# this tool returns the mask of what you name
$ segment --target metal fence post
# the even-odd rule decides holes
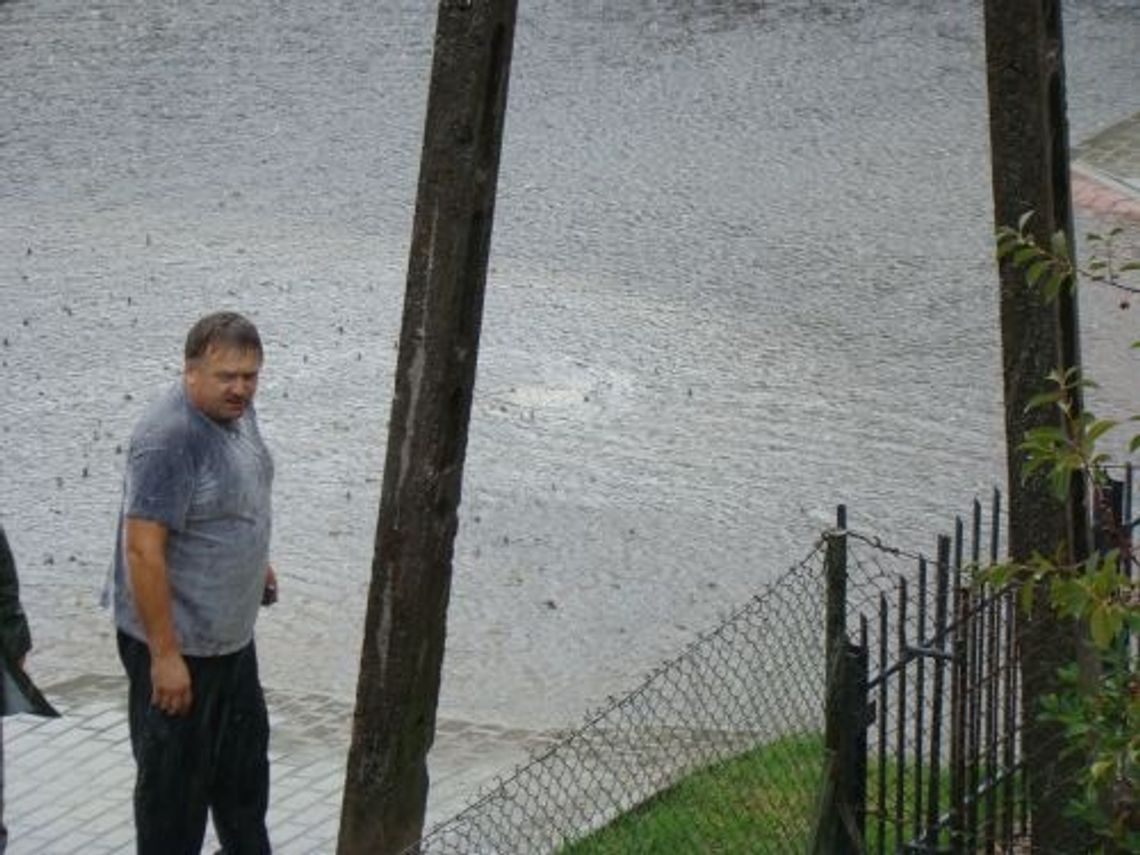
[[[826,599],[826,654],[828,658],[828,680],[837,672],[830,659],[842,651],[841,643],[846,638],[847,604],[847,545],[846,530],[847,520],[846,507],[840,504],[837,509],[837,521],[835,530],[827,535],[827,546],[825,560],[827,598]],[[827,746],[832,747],[830,741]]]
[[[844,785],[842,789],[846,809],[844,814],[846,835],[842,840],[849,847],[842,852],[861,853],[865,852],[868,761],[868,729],[871,723],[868,695],[870,654],[866,619],[862,617],[859,645],[849,645],[847,650],[848,666],[845,670],[848,717],[848,727],[844,733],[844,743],[842,747]]]
[[[868,702],[867,698],[869,658],[865,632],[862,645],[842,642],[838,655],[832,657],[833,668],[829,671],[829,689],[827,701],[827,744],[824,780],[811,851],[814,855],[862,855],[865,851]]]
[[[950,580],[951,538],[941,535],[938,540],[938,550],[934,631],[930,647],[935,651],[930,738],[930,754],[925,843],[929,846],[937,846],[940,828],[940,816],[942,808],[943,728],[947,637],[948,631],[948,605]]]
[[[850,812],[849,805],[852,749],[851,739],[854,728],[852,716],[851,665],[846,629],[847,615],[847,563],[846,508],[841,504],[837,509],[837,528],[826,535],[825,572],[826,577],[825,638],[825,758],[824,780],[817,814],[812,851],[816,855],[832,855],[850,852],[850,835],[845,829]]]
[[[843,660],[847,642],[846,630],[847,610],[847,562],[846,507],[840,504],[837,509],[837,521],[836,530],[828,534],[825,561],[826,585],[825,642],[826,669],[825,682],[825,701],[827,705],[825,725],[825,747],[832,757],[837,756],[846,719],[841,699],[844,664]]]
[[[836,530],[828,533],[828,550],[824,557],[824,570],[827,574],[828,598],[827,611],[827,683],[824,694],[828,707],[824,727],[823,742],[833,763],[842,763],[841,747],[845,732],[851,728],[846,696],[847,650],[847,506],[840,505],[836,510]],[[839,789],[831,791],[834,798],[842,798]]]

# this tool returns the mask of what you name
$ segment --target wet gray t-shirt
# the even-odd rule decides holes
[[[143,642],[147,639],[135,609],[128,581],[123,539],[125,516],[160,522],[168,529],[166,556],[175,631],[184,656],[218,656],[239,650],[251,641],[264,585],[269,556],[273,462],[258,430],[255,411],[249,406],[241,418],[227,424],[217,423],[192,406],[180,381],[147,409],[132,433],[124,481],[124,494],[113,566],[114,614],[118,628]]]

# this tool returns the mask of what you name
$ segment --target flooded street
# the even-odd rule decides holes
[[[992,225],[981,3],[859,0],[521,0],[452,595],[441,707],[445,715],[533,727],[564,726],[641,675],[804,555],[844,501],[853,525],[918,550],[1004,477],[996,279],[989,256]],[[109,616],[96,605],[112,549],[124,450],[133,422],[151,396],[178,376],[184,332],[201,313],[225,307],[249,313],[267,345],[258,416],[276,457],[274,558],[282,601],[258,623],[264,682],[353,698],[395,361],[436,8],[429,0],[216,3],[205,0],[6,0],[0,14],[0,515],[16,553],[35,643],[33,674],[119,673]],[[1129,0],[1071,1],[1066,28],[1072,142],[1139,111],[1140,10]],[[1108,409],[1133,406],[1135,320],[1099,296],[1082,306],[1086,358],[1107,387]]]

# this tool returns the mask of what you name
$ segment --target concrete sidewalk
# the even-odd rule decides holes
[[[1076,208],[1098,216],[1140,221],[1140,112],[1133,116],[1103,131],[1074,149],[1072,167],[1073,189],[1073,203]]]
[[[9,855],[98,855],[135,852],[131,804],[134,770],[127,729],[125,678],[115,675],[87,675],[47,687],[45,691],[64,716],[53,720],[21,716],[5,720],[6,803],[5,814],[10,833]],[[334,852],[352,713],[350,705],[327,697],[266,689],[271,721],[271,801],[269,825],[275,853],[302,855]],[[542,734],[441,719],[430,760],[432,783],[428,812],[429,823],[447,818],[460,810],[480,786],[553,739]],[[203,852],[214,852],[217,846],[211,832]]]

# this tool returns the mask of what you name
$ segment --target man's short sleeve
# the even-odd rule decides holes
[[[161,523],[171,530],[182,530],[189,510],[194,488],[194,470],[189,449],[176,444],[150,445],[131,449],[127,464],[125,487],[124,515]]]

